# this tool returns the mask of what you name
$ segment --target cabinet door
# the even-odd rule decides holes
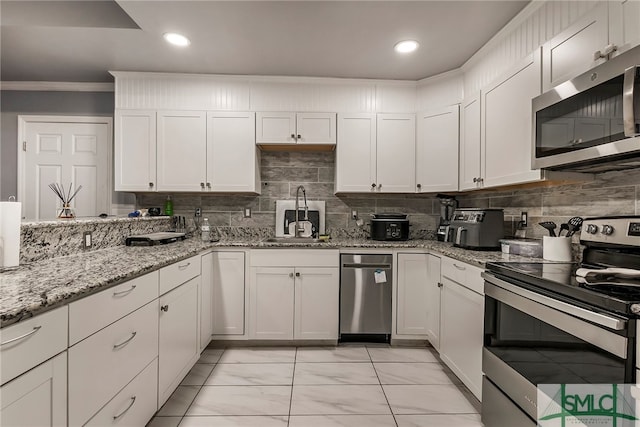
[[[371,192],[377,189],[376,176],[376,114],[363,114],[338,114],[338,142],[336,148],[336,177],[335,192]]]
[[[258,160],[255,141],[255,113],[245,112],[209,112],[207,116],[207,174],[206,185],[208,190],[220,192],[226,191],[235,192],[260,192],[258,168]]]
[[[276,112],[272,113],[258,112],[256,115],[256,144],[296,144],[296,114],[287,112]]]
[[[484,304],[483,296],[474,292],[459,284],[443,277],[442,296],[440,354],[442,359],[463,382],[477,398],[481,400],[482,361]]]
[[[418,118],[418,133],[416,151],[416,192],[458,191],[458,157],[459,135],[459,107],[455,105],[420,114]]]
[[[441,258],[430,254],[427,257],[427,284],[426,288],[427,330],[428,339],[436,350],[440,350],[440,327],[441,305]]]
[[[609,42],[617,47],[617,49],[612,56],[616,56],[640,44],[640,2],[633,0],[616,0],[607,2],[609,6]]]
[[[275,268],[267,267],[253,267],[250,285],[250,321],[249,338],[254,339],[270,339],[289,340],[293,339],[294,305],[294,269],[290,267]]]
[[[297,131],[296,135],[298,144],[311,144],[336,145],[336,113],[297,113]]]
[[[158,391],[158,407],[162,406],[196,362],[199,355],[198,317],[198,288],[201,277],[197,277],[160,297],[159,340],[159,368]]]
[[[245,315],[245,254],[241,252],[214,252],[213,258],[213,334],[220,335],[244,335],[245,331],[244,325]]]
[[[427,319],[428,311],[424,309],[428,302],[428,273],[427,254],[407,254],[399,253],[398,258],[397,295],[396,308],[397,320],[396,331],[398,335],[426,335],[428,326]]]
[[[479,91],[476,95],[463,101],[461,108],[460,143],[459,178],[459,190],[475,189],[481,187],[481,106],[480,95]]]
[[[204,112],[168,111],[158,112],[157,149],[157,161],[158,191],[200,191],[205,190],[206,174],[206,117]]]
[[[559,84],[576,76],[603,62],[604,59],[594,60],[594,52],[604,49],[608,42],[608,23],[607,2],[602,2],[602,4],[586,14],[567,29],[543,45],[543,61],[544,65],[543,76],[543,91],[546,92]]]
[[[540,170],[531,170],[532,142],[532,98],[540,94],[540,52],[536,51],[499,79],[482,91],[482,136],[484,177],[483,186],[488,187],[515,184],[540,180]]]
[[[337,340],[338,336],[339,301],[339,268],[303,268],[297,267],[295,271],[295,302],[294,339],[328,339]]]
[[[377,161],[376,165],[377,175],[377,188],[379,192],[387,193],[402,192],[415,192],[415,138],[416,130],[414,114],[377,114]]]
[[[5,426],[26,427],[41,426],[67,426],[67,353],[64,352],[55,357],[25,373],[19,377],[0,387],[0,401],[1,405],[0,418],[0,425]]]
[[[201,352],[211,341],[213,333],[213,291],[215,272],[214,261],[215,253],[209,253],[201,256],[201,271],[199,297],[199,348]]]
[[[152,191],[156,189],[156,112],[151,110],[116,110],[115,115],[114,169],[115,191]]]

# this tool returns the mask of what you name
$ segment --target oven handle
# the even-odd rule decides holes
[[[487,281],[525,298],[535,301],[539,303],[572,315],[579,318],[592,322],[604,327],[615,330],[625,330],[627,322],[626,320],[602,314],[573,305],[564,302],[538,293],[533,292],[500,279],[488,273],[484,272],[480,275]]]
[[[636,127],[636,111],[634,111],[635,98],[634,94],[635,86],[635,79],[638,66],[633,66],[626,69],[624,74],[623,91],[623,119],[624,133],[625,137],[634,137],[640,134]]]

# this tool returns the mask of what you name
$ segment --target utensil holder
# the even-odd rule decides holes
[[[543,236],[543,259],[547,260],[568,262],[572,261],[571,238],[565,237],[559,237]]]
[[[58,216],[56,217],[63,219],[68,219],[75,218],[75,213],[74,209],[69,206],[71,205],[65,204],[59,211]]]

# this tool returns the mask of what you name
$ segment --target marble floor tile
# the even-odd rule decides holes
[[[329,415],[352,414],[389,414],[390,410],[380,385],[323,385],[311,386],[295,385],[293,391],[290,415]]]
[[[296,353],[296,349],[292,347],[274,347],[272,348],[257,347],[253,348],[238,348],[228,349],[223,353],[218,362],[219,363],[294,363]]]
[[[292,385],[293,380],[294,364],[292,363],[285,364],[275,363],[271,363],[253,364],[243,363],[241,364],[218,364],[213,371],[205,383],[210,386],[227,385]]]
[[[381,384],[452,384],[453,382],[442,365],[438,363],[404,363],[389,362],[385,363],[373,363]]]
[[[397,427],[393,415],[323,415],[319,416],[291,416],[289,420],[289,427]]]
[[[368,347],[367,349],[373,362],[431,362],[435,363],[439,361],[429,349],[425,348],[410,348],[392,347],[388,348],[380,347]]]
[[[177,427],[181,421],[182,417],[163,417],[155,416],[145,427]]]
[[[473,405],[459,389],[456,385],[383,385],[384,392],[394,414],[445,414],[468,413],[476,413],[476,409]]]
[[[180,427],[287,427],[288,420],[288,416],[193,416],[188,416],[183,418]]]
[[[398,427],[482,427],[483,425],[479,414],[448,414],[446,415],[396,415],[395,417]]]
[[[203,385],[211,373],[215,365],[211,364],[195,364],[187,375],[180,384],[183,385]]]
[[[373,384],[378,385],[379,381],[372,363],[366,363],[360,362],[358,363],[296,363],[294,379],[294,385],[310,385],[333,384]]]
[[[224,351],[224,349],[205,349],[202,353],[200,359],[195,363],[202,364],[213,364],[217,363]]]
[[[188,416],[209,415],[288,415],[291,395],[291,386],[203,386],[187,412]]]
[[[297,362],[309,363],[310,362],[370,362],[369,354],[364,346],[344,346],[340,347],[310,347],[298,348],[296,359]]]
[[[178,386],[171,396],[158,412],[156,416],[183,416],[196,396],[200,388],[199,386]]]

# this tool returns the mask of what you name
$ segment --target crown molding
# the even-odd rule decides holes
[[[15,91],[54,91],[77,92],[114,92],[115,83],[89,82],[57,82],[35,81],[2,81],[0,84],[0,90]]]

